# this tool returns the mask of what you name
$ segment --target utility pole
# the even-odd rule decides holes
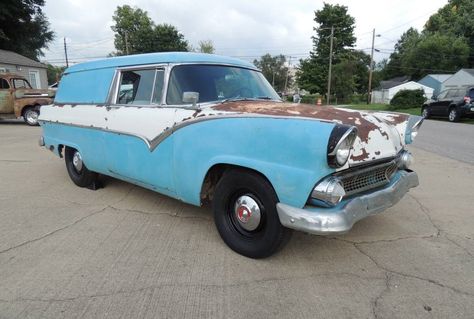
[[[285,86],[284,91],[286,95],[287,92],[287,88],[289,77],[289,73],[291,65],[291,58],[293,57],[289,56],[288,59],[288,64],[287,73],[285,81]]]
[[[129,55],[129,47],[128,36],[128,32],[125,31],[125,40],[126,54]]]
[[[332,69],[332,64],[333,48],[334,28],[334,26],[331,27],[330,46],[329,65],[328,77],[327,94],[327,103],[325,104],[329,105],[330,103],[330,93],[331,89]]]
[[[375,36],[375,27],[373,30],[372,44],[371,51],[371,55],[369,69],[368,91],[367,102],[367,104],[370,104],[371,102],[372,79],[373,67],[374,46]]]
[[[68,61],[67,48],[66,42],[66,38],[64,36],[64,47],[65,57],[66,63],[66,67],[69,67]]]

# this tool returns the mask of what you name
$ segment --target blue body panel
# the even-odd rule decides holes
[[[256,69],[255,65],[249,62],[234,58],[212,54],[208,54],[185,52],[164,52],[160,53],[152,53],[115,57],[76,64],[66,69],[65,73],[69,73],[89,70],[93,70],[105,68],[113,68],[127,66],[152,64],[167,63],[210,63],[227,64],[242,67]]]
[[[269,118],[223,118],[218,120],[202,121],[180,128],[161,143],[151,152],[146,143],[138,137],[125,135],[89,128],[83,128],[53,123],[42,123],[46,146],[68,145],[77,149],[81,152],[85,165],[91,170],[125,180],[195,205],[200,205],[200,196],[202,184],[209,169],[215,164],[231,164],[256,170],[267,178],[275,189],[280,202],[296,207],[304,207],[315,184],[322,178],[334,172],[327,164],[326,155],[328,138],[335,124],[301,119]]]
[[[115,72],[115,68],[107,68],[105,69],[95,70],[92,72],[83,71],[85,72],[65,73],[62,78],[55,98],[55,104],[64,104],[68,103],[73,104],[79,103],[80,104],[102,104],[106,102],[113,78]]]

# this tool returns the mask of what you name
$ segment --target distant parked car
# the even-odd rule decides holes
[[[49,90],[33,89],[27,80],[21,76],[15,74],[5,73],[0,75],[0,119],[12,119],[22,117],[28,125],[38,125],[38,118],[41,105],[52,104],[53,102],[54,92]]]
[[[70,177],[77,186],[95,189],[98,173],[121,179],[198,206],[208,202],[212,204],[215,222],[220,235],[228,246],[242,255],[259,258],[271,255],[287,242],[293,229],[315,234],[330,235],[349,231],[357,221],[382,211],[398,202],[409,189],[418,185],[418,175],[409,168],[412,158],[406,147],[415,137],[423,119],[419,116],[397,113],[370,113],[351,110],[283,102],[262,74],[252,63],[210,54],[182,53],[157,53],[113,58],[74,65],[66,70],[53,105],[43,107],[39,120],[43,130],[40,144],[64,159]]]
[[[466,89],[464,88],[456,88],[443,90],[436,96],[434,96],[422,106],[422,115],[424,118],[437,117],[448,117],[449,121],[456,122],[460,120],[461,118],[466,117],[474,118],[474,87]]]

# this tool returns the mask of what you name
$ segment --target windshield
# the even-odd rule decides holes
[[[278,95],[260,72],[253,70],[236,67],[215,65],[180,65],[173,68],[171,74],[167,97],[167,104],[176,105],[186,104],[190,102],[183,102],[183,92],[195,92],[199,93],[199,103],[232,99],[265,99],[280,100]]]

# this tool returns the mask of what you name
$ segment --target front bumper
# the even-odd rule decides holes
[[[323,235],[344,233],[350,230],[355,223],[364,218],[381,212],[397,203],[410,189],[419,185],[418,177],[415,172],[407,171],[398,171],[393,177],[391,182],[381,189],[345,200],[335,207],[331,208],[324,208],[312,206],[306,206],[303,208],[297,208],[281,203],[277,203],[277,210],[281,224],[286,227],[305,232],[314,234]]]

